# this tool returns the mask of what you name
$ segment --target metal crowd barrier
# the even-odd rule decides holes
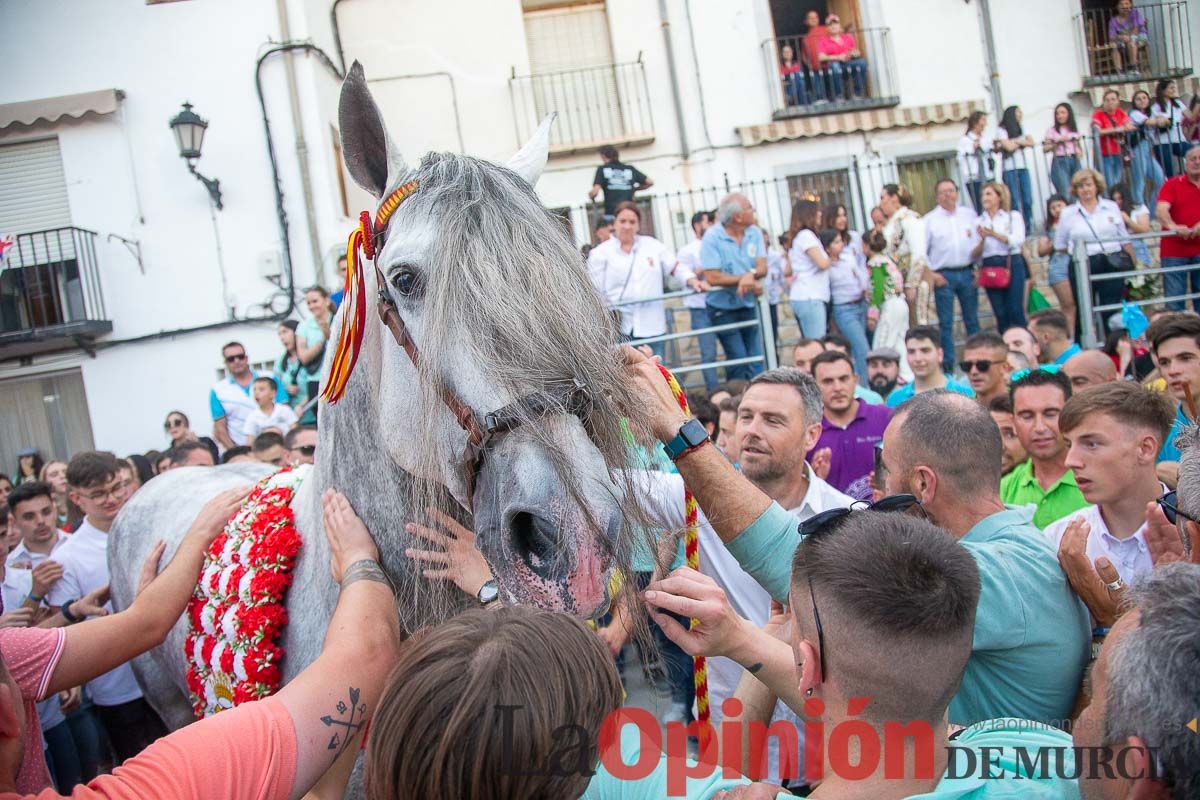
[[[1147,266],[1134,270],[1096,274],[1090,274],[1087,244],[1122,244],[1143,241],[1159,240],[1177,235],[1174,231],[1159,231],[1148,233],[1075,242],[1072,256],[1077,290],[1076,302],[1081,331],[1081,345],[1086,348],[1096,347],[1103,344],[1103,339],[1098,332],[1104,329],[1103,320],[1105,316],[1122,309],[1125,304],[1132,306],[1164,305],[1175,302],[1200,301],[1200,292],[1187,292],[1188,283],[1185,277],[1184,294],[1166,295],[1166,277],[1160,278],[1162,291],[1158,296],[1137,300],[1126,300],[1121,303],[1095,304],[1092,292],[1095,283],[1103,281],[1120,280],[1138,276],[1164,276],[1174,273],[1186,273],[1200,269],[1200,260],[1185,265],[1169,267]]]
[[[677,348],[671,348],[664,357],[664,365],[677,375],[701,372],[708,369],[718,369],[747,364],[761,363],[764,370],[774,369],[778,363],[767,295],[764,291],[758,298],[756,305],[757,316],[754,320],[710,326],[704,328],[673,332],[673,315],[667,312],[668,333],[657,336],[633,339],[628,343],[635,346],[660,342],[672,343],[710,333],[715,334],[726,331],[754,327],[759,329],[762,355],[694,364],[684,363]],[[610,310],[689,296],[697,294],[689,289],[661,294],[655,297],[627,300],[609,305]]]

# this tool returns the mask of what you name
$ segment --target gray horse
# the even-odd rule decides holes
[[[444,510],[472,528],[506,599],[592,617],[606,608],[609,579],[644,548],[645,518],[625,475],[631,431],[646,431],[623,381],[609,317],[560,221],[542,206],[532,189],[547,159],[550,119],[505,167],[457,154],[429,154],[413,169],[393,146],[360,67],[355,63],[342,88],[339,110],[343,149],[350,175],[378,200],[412,179],[420,186],[391,217],[378,261],[390,297],[421,354],[417,367],[375,314],[376,280],[367,263],[368,318],[359,359],[341,400],[321,406],[316,466],[291,503],[304,541],[287,601],[290,621],[283,638],[285,683],[317,657],[338,593],[328,573],[328,548],[323,535],[320,496],[330,486],[345,493],[378,542],[382,562],[395,584],[402,622],[409,632],[444,619],[462,607],[466,599],[452,586],[422,578],[420,565],[407,561],[405,523],[424,520],[429,509]],[[181,468],[153,479],[129,501],[114,524],[109,555],[114,603],[121,608],[130,604],[139,566],[156,539],[166,538],[169,557],[204,502],[221,490],[268,474],[256,465]],[[186,619],[179,621],[164,645],[134,663],[148,698],[173,729],[193,719],[184,684]],[[442,398],[448,390],[481,415],[504,407],[514,423],[487,448],[471,493],[462,467],[466,435]],[[585,411],[571,405],[524,402],[535,395],[562,397],[578,381],[591,399]],[[333,322],[332,354],[346,302]]]

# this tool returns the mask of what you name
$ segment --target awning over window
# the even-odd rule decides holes
[[[766,143],[831,135],[965,121],[974,110],[986,110],[983,100],[967,101],[923,106],[886,108],[788,119],[761,125],[742,126],[737,129],[743,146],[753,146]]]
[[[13,126],[31,126],[41,122],[53,123],[65,116],[79,118],[89,113],[105,115],[115,112],[124,96],[124,92],[117,89],[107,89],[90,92],[0,105],[0,131]]]

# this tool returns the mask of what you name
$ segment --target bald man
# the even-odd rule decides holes
[[[1112,359],[1106,354],[1097,350],[1084,350],[1068,359],[1063,366],[1063,370],[1071,382],[1073,391],[1078,392],[1089,387],[1118,381],[1119,377]]]

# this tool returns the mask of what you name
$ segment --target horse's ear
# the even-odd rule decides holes
[[[389,178],[395,180],[407,170],[404,160],[388,135],[380,112],[369,90],[361,64],[356,59],[343,83],[339,103],[339,120],[343,155],[350,173],[357,184],[377,198],[382,198],[389,184]]]
[[[531,186],[535,186],[547,162],[550,142],[550,128],[556,117],[556,112],[551,112],[540,124],[528,142],[508,161],[507,166],[526,180]]]

